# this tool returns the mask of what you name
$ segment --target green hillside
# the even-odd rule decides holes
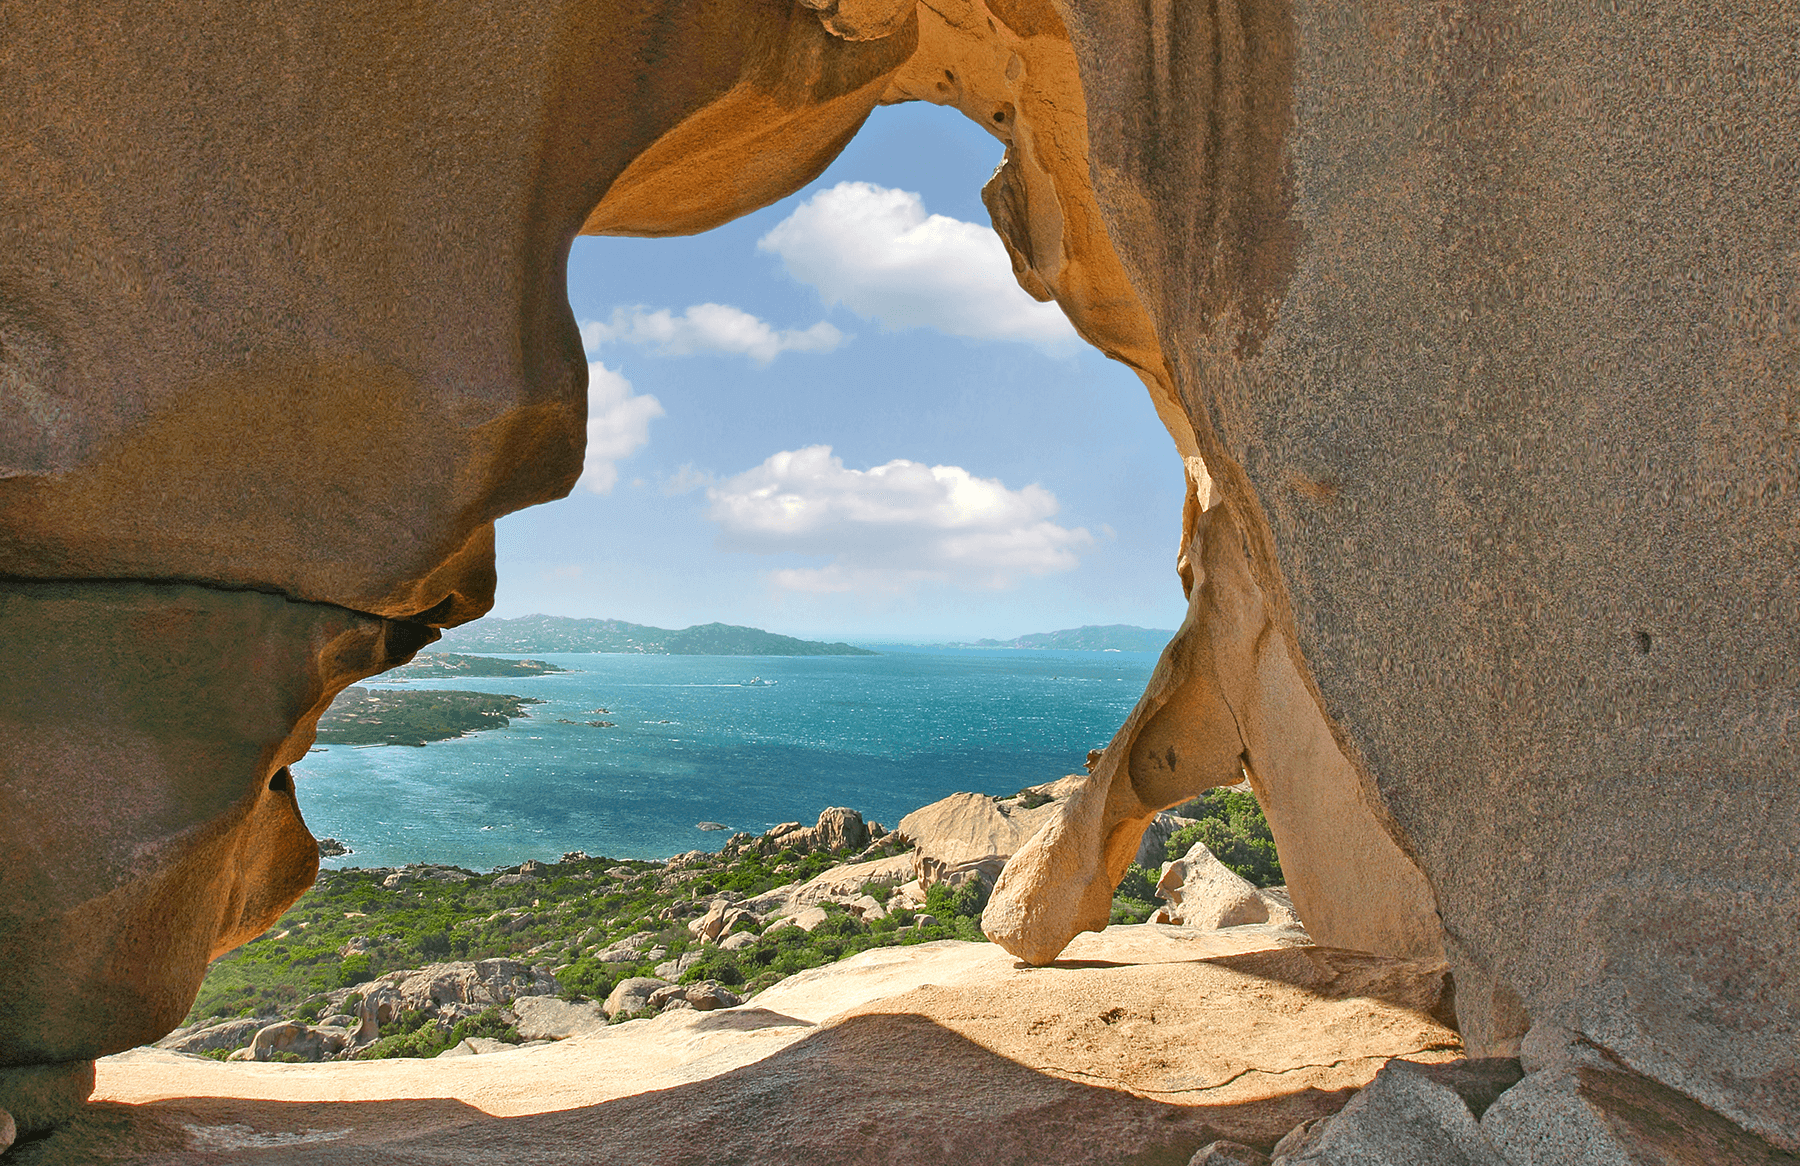
[[[746,627],[714,623],[673,630],[612,620],[530,615],[512,619],[486,618],[446,632],[439,646],[473,652],[573,652],[735,656],[846,656],[878,654],[846,644],[809,641]]]
[[[985,639],[976,642],[973,646],[991,648],[1037,649],[1104,651],[1160,652],[1174,635],[1174,631],[1115,624],[1111,625],[1091,625],[1078,628],[1026,635],[1005,641]]]

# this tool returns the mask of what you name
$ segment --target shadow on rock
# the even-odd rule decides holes
[[[692,1084],[567,1111],[500,1120],[450,1100],[299,1104],[211,1098],[174,1100],[138,1106],[101,1104],[51,1137],[20,1147],[7,1166],[83,1163],[164,1166],[243,1163],[258,1166],[444,1166],[450,1162],[526,1166],[603,1161],[612,1166],[708,1166],[749,1162],[764,1166],[893,1166],[923,1162],[979,1162],[987,1166],[1184,1166],[1196,1149],[1221,1137],[1267,1148],[1295,1125],[1342,1109],[1350,1091],[1309,1090],[1235,1105],[1179,1106],[1035,1072],[917,1015],[859,1015],[817,1032],[765,1060]]]

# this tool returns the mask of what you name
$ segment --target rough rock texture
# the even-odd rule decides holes
[[[835,850],[848,847],[859,848],[867,847],[871,839],[869,828],[857,810],[841,807],[831,807],[822,811],[815,825],[808,828],[797,822],[781,823],[761,836],[745,835],[735,836],[727,846],[727,851],[750,847],[768,855],[788,848],[803,853],[816,849]]]
[[[524,1040],[550,1039],[557,1040],[598,1030],[606,1026],[609,1018],[602,1005],[591,1002],[571,1003],[552,996],[533,996],[516,999],[511,1006],[517,1019],[515,1027]]]
[[[913,875],[926,889],[943,879],[950,870],[967,870],[988,860],[998,860],[1000,866],[1057,813],[1061,797],[1081,781],[1072,777],[1038,788],[1053,800],[1032,808],[979,793],[956,793],[909,813],[899,823],[896,831],[913,842]]]
[[[280,1054],[287,1054],[305,1061],[318,1061],[344,1050],[351,1044],[351,1033],[344,1029],[311,1025],[295,1022],[279,1022],[257,1030],[249,1046],[249,1060],[270,1061]]]
[[[1300,1121],[1333,1113],[1393,1055],[1454,1058],[1455,1036],[1430,1016],[1444,988],[1442,965],[1312,949],[1258,950],[1254,937],[1140,925],[1079,938],[1065,964],[1024,968],[993,945],[944,942],[876,950],[793,977],[742,1008],[666,1013],[542,1047],[438,1061],[226,1065],[144,1049],[102,1061],[98,1096],[136,1106],[97,1105],[89,1121],[62,1131],[22,1164],[68,1161],[79,1145],[109,1163],[108,1146],[161,1151],[157,1165],[306,1162],[306,1166],[593,1161],[624,1164],[985,1162],[1036,1166],[1185,1163],[1200,1146],[1224,1137],[1265,1149]],[[210,1156],[198,1152],[199,1140],[235,1128],[239,1142]]]
[[[0,583],[0,853],[0,964],[5,980],[0,1016],[0,1067],[78,1061],[163,1036],[183,1018],[211,958],[264,931],[315,876],[318,848],[300,818],[286,766],[304,755],[314,722],[342,686],[402,659],[432,634],[429,629],[264,594],[171,584],[119,583]],[[14,1106],[0,1068],[0,1102],[29,1130],[31,1106]]]
[[[1208,929],[1252,924],[1295,925],[1297,920],[1282,898],[1263,891],[1221,864],[1204,843],[1196,842],[1181,859],[1164,864],[1155,893],[1170,905],[1157,911],[1156,922]]]
[[[305,883],[316,859],[283,775],[330,695],[489,604],[493,519],[567,490],[580,469],[582,356],[559,281],[571,234],[697,231],[769,202],[815,176],[878,101],[929,100],[961,109],[1008,146],[984,197],[1023,288],[1061,303],[1083,336],[1138,370],[1189,471],[1180,564],[1190,613],[1119,735],[1002,874],[985,921],[994,936],[1036,965],[1106,918],[1111,891],[1156,811],[1247,773],[1270,818],[1297,911],[1321,943],[1454,961],[1461,1030],[1477,1052],[1512,1053],[1532,1025],[1551,1024],[1783,1147],[1800,1149],[1800,1006],[1789,939],[1800,930],[1800,523],[1799,177],[1793,0],[1451,5],[1410,0],[1115,4],[1089,0],[762,0],[508,9],[450,0],[428,16],[178,0],[165,6],[13,5],[0,12],[0,840],[11,860],[0,871],[0,1108],[38,1071],[74,1083],[85,1058],[157,1037],[182,1016],[208,955],[257,932]]]
[[[1378,1163],[1382,1166],[1509,1166],[1484,1135],[1471,1108],[1457,1091],[1402,1060],[1389,1063],[1341,1112],[1308,1132],[1303,1149],[1274,1158],[1282,1166],[1363,1166]]]
[[[1269,1166],[1270,1160],[1269,1156],[1254,1148],[1228,1139],[1222,1139],[1201,1147],[1189,1161],[1188,1166]]]
[[[257,1032],[275,1022],[274,1018],[242,1018],[209,1025],[203,1025],[177,1031],[156,1042],[154,1047],[182,1053],[197,1054],[217,1050],[233,1050],[249,1045]]]
[[[521,997],[552,996],[559,990],[554,976],[539,967],[508,958],[434,964],[388,973],[361,987],[364,1009],[379,1007],[381,1023],[413,1010],[435,1013],[449,1006],[466,1006],[476,1012],[491,1006],[508,1004]]]
[[[1193,824],[1197,821],[1168,813],[1158,813],[1146,827],[1134,862],[1138,865],[1152,870],[1160,868],[1167,859],[1166,846],[1170,837],[1181,828]]]
[[[651,996],[660,989],[669,986],[667,981],[649,977],[630,977],[619,982],[612,990],[603,1004],[603,1010],[609,1019],[618,1015],[635,1013],[646,1007]]]
[[[1800,405],[1793,390],[1800,367],[1800,177],[1793,4],[1363,6],[1303,1],[1199,9],[1165,22],[1146,9],[1074,2],[1063,6],[1085,84],[1092,172],[1119,255],[1151,316],[1220,502],[1195,522],[1189,557],[1210,627],[1226,628],[1260,608],[1270,648],[1220,673],[1247,678],[1282,654],[1304,672],[1288,703],[1316,708],[1345,755],[1348,798],[1370,808],[1428,878],[1455,966],[1462,1032],[1477,1051],[1511,1052],[1528,1023],[1545,1019],[1593,1037],[1623,1063],[1794,1149],[1800,1143],[1800,991],[1788,938],[1800,931],[1800,671]],[[1285,707],[1266,699],[1232,704],[1285,861],[1283,801],[1256,724]],[[1295,877],[1292,897],[1316,938],[1331,939]],[[1144,111],[1207,108],[1220,116],[1159,118],[1147,131]],[[1198,647],[1188,627],[1168,655]]]

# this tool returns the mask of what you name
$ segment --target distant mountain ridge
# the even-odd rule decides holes
[[[1112,625],[1089,625],[1078,628],[1026,635],[1005,641],[987,639],[977,640],[973,646],[987,648],[1043,649],[1062,650],[1160,652],[1175,634],[1173,630],[1150,629],[1129,625],[1116,624]]]
[[[590,652],[594,653],[741,656],[855,656],[880,654],[843,643],[809,641],[748,627],[713,623],[672,630],[608,619],[583,619],[535,614],[509,619],[489,617],[447,631],[438,646],[468,652]]]

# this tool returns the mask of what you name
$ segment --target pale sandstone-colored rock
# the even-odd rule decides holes
[[[559,990],[555,977],[542,968],[507,958],[432,964],[420,969],[407,969],[386,974],[359,988],[363,996],[362,1011],[376,1016],[381,1024],[410,1011],[467,1015],[495,1006],[509,1004],[522,997],[552,996]]]
[[[728,936],[718,943],[722,950],[736,952],[755,946],[758,941],[758,936],[751,932],[739,932]]]
[[[0,1154],[4,1153],[16,1140],[18,1133],[18,1127],[11,1114],[4,1109],[0,1109]]]
[[[347,682],[395,663],[429,638],[429,630],[266,595],[173,584],[42,584],[0,581],[0,823],[0,973],[8,1006],[0,1011],[0,1066],[73,1062],[160,1038],[180,1022],[212,958],[263,932],[315,876],[318,848],[302,822],[286,766],[304,756],[315,720]],[[11,1096],[0,1070],[0,1108],[11,1109],[23,1129],[34,1129],[36,1105]]]
[[[1175,1162],[1222,1135],[1267,1146],[1298,1122],[1334,1111],[1392,1055],[1455,1056],[1455,1036],[1431,1018],[1443,991],[1442,965],[1303,948],[1260,950],[1248,934],[1198,933],[1146,925],[1079,937],[1066,965],[1026,968],[993,945],[944,942],[872,951],[789,979],[742,1008],[675,1012],[499,1057],[469,1056],[451,1060],[227,1065],[145,1049],[102,1060],[98,1097],[138,1103],[136,1122],[167,1112],[208,1127],[242,1123],[254,1131],[346,1130],[341,1153],[381,1166],[388,1155],[454,1153],[453,1161],[534,1163],[579,1143],[584,1154],[620,1163],[727,1161],[953,1161],[1121,1163],[1152,1147]],[[336,1143],[267,1148],[231,1161],[338,1163]],[[72,1127],[48,1148],[71,1145],[81,1130]],[[431,1109],[424,1098],[456,1099],[454,1108]],[[177,1152],[163,1166],[186,1166]]]
[[[1258,888],[1220,863],[1204,844],[1196,841],[1183,858],[1164,864],[1155,893],[1170,904],[1156,913],[1156,921],[1204,929],[1231,927],[1247,924],[1269,924],[1280,928],[1299,924],[1283,893],[1279,895]]]
[[[1424,871],[1449,936],[1464,1034],[1474,1048],[1506,1053],[1530,1023],[1547,1020],[1593,1037],[1628,1064],[1783,1144],[1800,1150],[1800,1005],[1786,941],[1800,926],[1794,823],[1800,822],[1800,688],[1794,670],[1800,592],[1793,370],[1800,357],[1800,273],[1793,266],[1800,170],[1761,163],[1800,119],[1800,88],[1788,67],[1794,8],[1727,0],[1698,9],[1654,5],[1621,22],[1576,9],[1381,5],[1350,18],[1335,4],[1253,5],[1180,24],[1147,7],[1063,4],[1081,70],[1094,178],[1114,241],[1158,335],[1230,523],[1210,522],[1195,577],[1215,643],[1258,647],[1224,656],[1218,675],[1264,682],[1230,698],[1286,864],[1292,807],[1327,831],[1338,824],[1329,806],[1308,807],[1315,786],[1273,771],[1298,725],[1326,725],[1352,795]],[[1295,904],[1316,938],[1332,939],[1298,870],[1289,870]],[[1146,110],[1229,109],[1222,119],[1159,117],[1145,147]],[[1219,635],[1262,607],[1263,640]],[[1267,685],[1284,655],[1299,682]],[[1733,69],[1716,68],[1698,45],[1732,54]]]
[[[602,1005],[590,1001],[574,1003],[552,996],[529,996],[514,1000],[510,1006],[517,1019],[515,1026],[523,1040],[562,1039],[598,1030],[607,1024],[609,1017]]]
[[[196,1054],[217,1050],[232,1050],[248,1046],[258,1031],[276,1022],[275,1018],[243,1018],[182,1030],[156,1042],[154,1047],[163,1048],[176,1052]]]
[[[1025,808],[1020,802],[974,793],[956,793],[906,815],[895,829],[913,843],[912,872],[925,889],[937,883],[948,870],[997,859],[1004,864],[1039,828],[1057,814],[1058,800],[1079,783],[1079,778],[1065,778],[1037,789],[1054,799],[1037,807]]]
[[[727,854],[749,849],[766,855],[790,849],[800,854],[816,850],[864,849],[871,843],[871,832],[858,811],[844,807],[829,807],[821,812],[814,826],[808,827],[798,822],[780,823],[761,835],[739,834],[729,840],[725,848]]]
[[[1392,954],[1428,956],[1442,952],[1441,929],[1426,882],[1365,803],[1356,777],[1308,695],[1245,563],[1243,549],[1204,465],[1190,458],[1183,575],[1189,586],[1190,615],[1163,654],[1144,696],[1087,777],[1004,871],[982,919],[988,935],[1031,962],[1051,959],[1067,936],[1107,926],[1113,889],[1139,849],[1143,830],[1159,810],[1213,786],[1237,784],[1248,773],[1280,850],[1292,900],[1310,932],[1321,943]]]
[[[655,992],[669,986],[667,981],[649,977],[629,977],[616,984],[603,1004],[603,1010],[609,1019],[619,1015],[641,1011]]]
[[[304,1061],[319,1061],[343,1051],[351,1044],[351,1034],[348,1030],[309,1025],[297,1022],[280,1022],[258,1029],[248,1048],[250,1060],[269,1061],[281,1054],[295,1056]]]
[[[793,926],[810,933],[829,918],[829,913],[821,906],[813,906],[804,908],[790,916],[786,917],[776,922],[786,926]]]
[[[863,886],[869,883],[898,883],[910,878],[913,865],[911,853],[833,867],[797,886],[780,887],[745,901],[743,905],[746,909],[772,915],[787,913],[800,908],[828,901],[844,901],[859,895]]]
[[[1187,6],[946,0],[908,13],[883,1],[493,13],[456,2],[427,21],[365,19],[327,6],[247,21],[200,0],[137,17],[94,6],[40,6],[9,20],[0,92],[0,393],[0,556],[9,571],[95,594],[133,578],[199,579],[230,604],[297,600],[433,625],[468,618],[489,602],[493,518],[567,489],[579,467],[581,355],[556,276],[571,230],[651,235],[699,229],[766,203],[816,174],[878,99],[953,104],[1008,143],[985,197],[1024,288],[1062,303],[1083,335],[1139,371],[1190,472],[1182,567],[1191,609],[1141,704],[1057,819],[1012,859],[988,914],[993,932],[1035,963],[1094,925],[1150,814],[1246,770],[1269,814],[1299,912],[1320,941],[1378,951],[1432,952],[1451,934],[1464,1033],[1479,1050],[1509,1051],[1534,1021],[1590,1035],[1629,1065],[1788,1146],[1800,1148],[1800,1011],[1782,938],[1795,933],[1800,689],[1793,676],[1800,547],[1793,538],[1796,169],[1783,161],[1800,105],[1790,68],[1792,6],[1730,0],[1601,19],[1581,8],[1296,3]],[[9,991],[0,1064],[45,1063],[145,1039],[179,1019],[207,950],[247,922],[232,882],[273,850],[244,815],[277,771],[267,754],[305,741],[310,694],[361,668],[296,663],[292,628],[252,662],[224,654],[162,684],[196,708],[223,697],[241,706],[185,746],[208,756],[163,767],[139,695],[47,753],[30,726],[0,740],[9,798],[57,797],[50,819],[6,805],[0,823],[73,823],[12,845],[0,905],[42,954],[0,933],[0,964],[49,994]],[[284,861],[241,879],[275,912],[301,867]],[[103,872],[45,911],[38,871]],[[136,661],[159,661],[157,622],[123,621]],[[41,686],[37,659],[0,701]],[[193,802],[168,820],[121,810]]]
[[[1176,831],[1197,821],[1169,813],[1158,813],[1146,828],[1135,860],[1136,864],[1149,870],[1158,870],[1169,859],[1165,851],[1168,841]]]

